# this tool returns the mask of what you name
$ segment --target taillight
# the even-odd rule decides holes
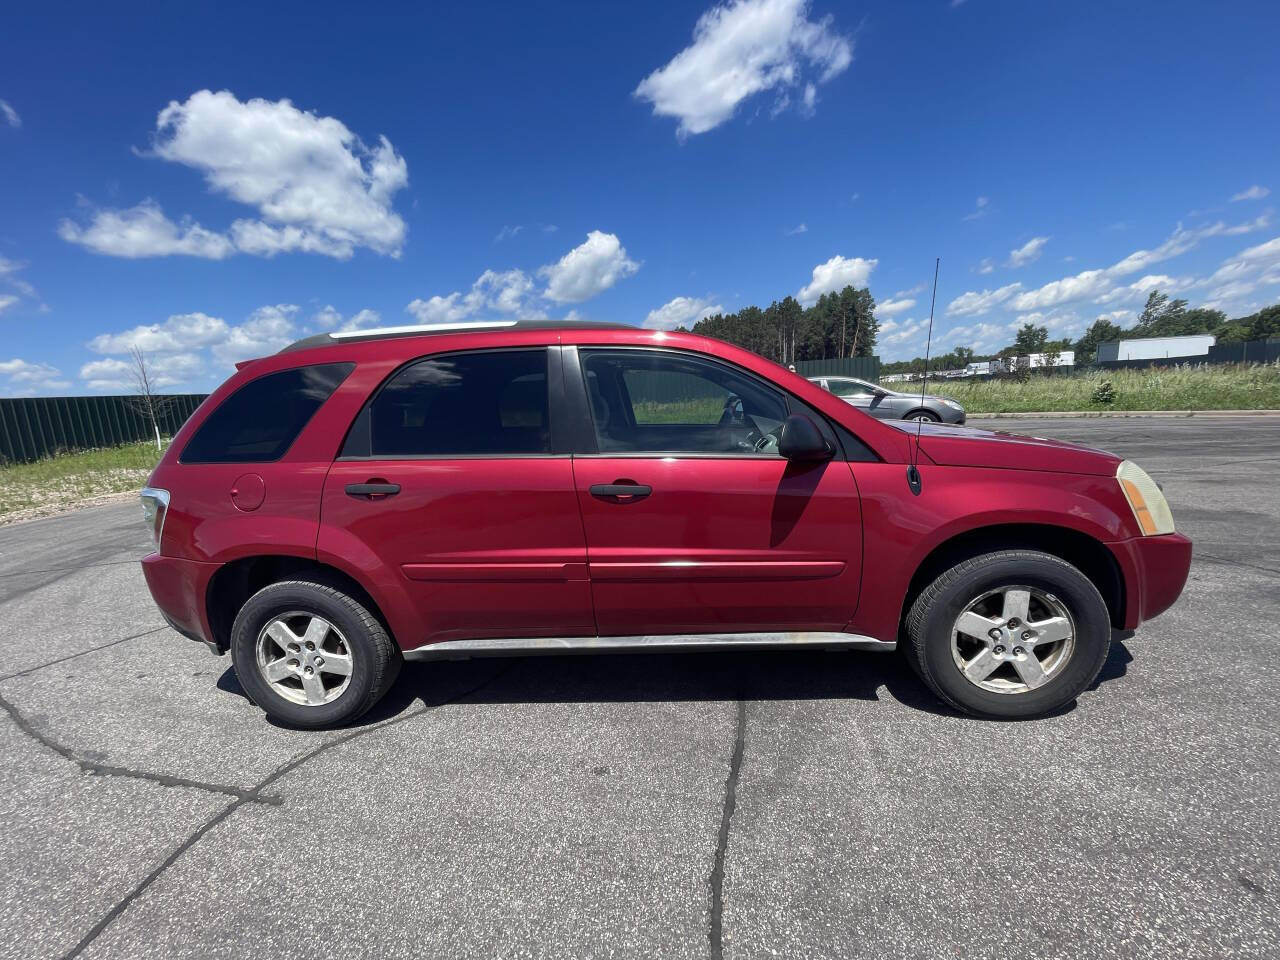
[[[151,531],[156,551],[160,551],[161,540],[164,523],[170,499],[169,491],[157,488],[146,487],[141,490],[140,496],[144,513],[144,520]]]

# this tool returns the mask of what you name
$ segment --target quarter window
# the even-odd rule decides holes
[[[546,350],[539,349],[447,355],[420,360],[396,374],[375,397],[369,412],[370,446],[373,457],[537,454],[551,451],[548,403]]]
[[[336,363],[295,368],[265,375],[247,383],[230,395],[204,421],[184,449],[180,460],[185,463],[249,463],[272,462],[280,459],[312,417],[354,368],[353,363]]]
[[[668,351],[584,349],[580,351],[599,451],[741,455],[776,455],[776,433],[788,413],[783,395],[727,365],[693,355]]]

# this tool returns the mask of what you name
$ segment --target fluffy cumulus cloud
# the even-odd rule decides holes
[[[421,324],[457,323],[478,316],[498,314],[505,318],[532,319],[543,314],[532,302],[534,282],[523,270],[513,269],[505,271],[487,270],[478,277],[467,292],[456,291],[445,296],[436,295],[426,299],[414,299],[406,308]]]
[[[0,393],[10,396],[24,396],[53,391],[64,390],[70,387],[72,383],[63,377],[59,369],[44,363],[31,362],[17,358],[0,362]]]
[[[875,313],[878,318],[889,318],[908,311],[914,307],[917,301],[912,298],[903,298],[901,299],[890,299],[882,302],[876,306]]]
[[[362,309],[348,318],[331,305],[327,305],[312,316],[310,323],[311,330],[321,332],[348,332],[382,326],[382,318],[378,311],[370,309]]]
[[[945,310],[948,315],[963,316],[975,316],[984,314],[1006,302],[1023,288],[1019,281],[993,290],[969,291],[952,300]]]
[[[256,210],[258,216],[236,219],[223,234],[187,220],[175,223],[164,215],[159,205],[149,200],[126,210],[97,210],[86,225],[67,220],[59,228],[63,238],[103,254],[132,257],[180,254],[217,259],[237,251],[261,257],[296,251],[349,259],[358,247],[394,257],[400,254],[406,235],[405,223],[392,207],[394,195],[408,184],[407,164],[384,135],[369,147],[339,120],[298,109],[290,101],[238,100],[231,92],[201,90],[182,103],[173,101],[158,114],[153,152],[156,156],[200,171],[212,191]]]
[[[101,334],[91,339],[88,344],[89,349],[100,354],[126,354],[136,348],[148,354],[185,351],[221,343],[227,339],[230,329],[223,319],[196,312],[171,316],[165,322],[138,326],[122,332]]]
[[[681,296],[677,296],[667,303],[649,312],[643,324],[645,328],[659,330],[673,330],[679,327],[690,328],[699,321],[724,312],[722,306],[707,299]]]
[[[617,236],[599,231],[590,231],[585,242],[566,253],[557,263],[542,268],[538,273],[547,279],[545,297],[557,303],[579,303],[596,296],[637,271],[640,264],[630,259]]]
[[[218,360],[227,365],[277,352],[298,337],[294,320],[299,308],[293,304],[264,305],[254,311],[245,322],[229,329],[226,337],[212,346],[212,353]]]
[[[114,358],[105,358],[85,363],[80,370],[80,377],[87,389],[99,392],[131,393],[137,390],[137,368],[134,361]],[[147,356],[146,361],[149,380],[154,388],[163,389],[181,384],[203,372],[205,365],[203,358],[193,353],[177,353],[157,356]]]
[[[860,257],[846,258],[841,255],[837,255],[813,268],[811,282],[802,288],[796,295],[798,300],[805,306],[809,306],[816,302],[823,294],[840,290],[849,285],[856,287],[867,286],[870,275],[878,263],[878,259],[865,259]]]
[[[634,91],[636,96],[651,103],[654,114],[678,119],[677,136],[704,133],[729,120],[742,102],[762,92],[775,91],[774,113],[790,105],[792,89],[801,89],[803,108],[812,111],[817,98],[816,85],[828,82],[848,68],[853,58],[853,42],[835,30],[831,16],[811,21],[808,0],[735,0],[709,8],[695,24],[692,44],[678,53],[671,61],[645,78]]]
[[[1031,263],[1038,259],[1044,247],[1049,241],[1050,237],[1034,237],[1022,246],[1010,251],[1008,266],[1012,268],[1018,268]]]
[[[207,229],[189,219],[176,223],[168,218],[153,200],[145,200],[133,208],[96,211],[86,225],[64,218],[57,230],[62,239],[85,247],[96,253],[127,258],[142,258],[178,254],[213,259],[222,259],[234,253],[234,246],[226,236]]]

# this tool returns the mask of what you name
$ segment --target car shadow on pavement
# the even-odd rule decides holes
[[[554,655],[406,662],[389,694],[354,725],[365,726],[396,717],[418,705],[431,707],[459,700],[474,704],[683,701],[890,700],[923,712],[988,723],[953,710],[933,696],[901,656],[860,652],[727,650],[707,653]],[[1132,656],[1122,639],[1115,641],[1100,674],[1089,689],[1124,676]],[[219,691],[247,697],[230,666],[217,681]],[[1068,713],[1076,707],[1072,702],[1053,715]]]

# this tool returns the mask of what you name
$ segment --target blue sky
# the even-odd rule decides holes
[[[1280,71],[1273,66],[1280,11],[1274,3],[1048,3],[986,0],[855,3],[748,0],[718,6],[702,3],[455,4],[381,11],[355,4],[76,7],[37,3],[7,10],[0,40],[0,394],[122,392],[128,346],[144,346],[169,389],[206,391],[230,373],[231,363],[322,328],[535,315],[671,325],[705,313],[867,282],[879,302],[884,360],[921,354],[934,256],[942,257],[934,346],[1000,347],[1027,318],[1071,336],[1102,314],[1130,320],[1153,284],[1239,315],[1280,299]]]

